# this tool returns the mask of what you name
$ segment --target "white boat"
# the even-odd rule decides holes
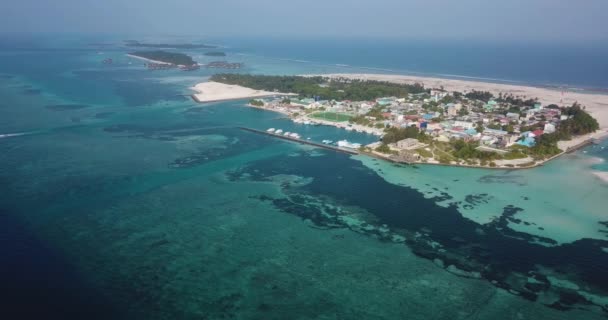
[[[352,127],[348,127],[348,126],[344,128],[348,131],[352,131],[354,129]]]
[[[278,134],[280,134],[284,131],[282,129],[278,129],[273,133]]]
[[[8,134],[0,134],[0,138],[4,138],[20,136],[27,134],[25,133],[10,133]]]
[[[349,142],[346,140],[341,140],[337,142],[337,146],[352,149],[357,149],[361,147],[361,144],[357,143],[353,143]]]
[[[299,139],[300,137],[300,135],[296,133],[292,133],[291,132],[290,137]]]
[[[309,138],[308,136],[307,140],[311,140],[310,136]]]
[[[267,132],[272,133],[275,131],[275,128],[271,128],[267,129]]]
[[[290,132],[286,132],[282,135],[287,136],[291,135],[290,134]]]
[[[326,144],[330,144],[334,141],[330,140],[322,140],[322,143]]]

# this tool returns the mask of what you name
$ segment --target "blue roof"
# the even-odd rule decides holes
[[[477,132],[474,128],[470,128],[470,129],[465,130],[465,134],[466,133],[470,135],[476,135],[477,133]]]
[[[517,141],[517,144],[528,147],[531,147],[535,145],[535,139],[533,138],[527,137],[521,140]]]
[[[425,114],[424,113],[423,118],[429,120],[434,118],[435,117],[434,114]]]
[[[509,133],[507,131],[494,129],[489,128],[485,128],[483,132],[490,133],[505,135]]]

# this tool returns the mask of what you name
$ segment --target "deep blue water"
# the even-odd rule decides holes
[[[216,43],[226,44],[228,53],[241,53],[266,57],[298,60],[304,71],[309,63],[352,65],[355,72],[361,72],[361,67],[370,67],[369,72],[419,73],[488,78],[539,84],[566,84],[574,86],[608,88],[608,48],[585,48],[530,45],[507,46],[502,44],[422,43],[409,43],[391,40],[311,39],[216,39]],[[29,210],[41,210],[54,200],[72,192],[79,199],[79,193],[93,197],[106,190],[96,179],[74,176],[61,181],[60,187],[42,189],[31,195],[31,204],[26,197],[14,212],[5,204],[14,203],[7,192],[0,195],[0,282],[4,290],[1,299],[6,311],[21,314],[12,318],[115,319],[119,313],[65,260],[63,254],[48,244],[48,239],[39,239],[16,217]],[[0,74],[22,77],[42,94],[56,95],[59,103],[84,103],[92,115],[109,107],[116,113],[165,101],[182,102],[183,84],[173,85],[161,82],[157,78],[185,75],[179,72],[153,73],[131,68],[123,60],[106,69],[99,66],[98,47],[85,44],[120,39],[115,37],[83,39],[41,37],[0,40]],[[401,221],[390,215],[402,202],[387,202],[401,195],[401,189],[347,167],[351,162],[338,155],[329,165],[321,160],[302,162],[300,167],[285,169],[279,173],[294,173],[305,176],[317,176],[310,192],[330,195],[378,213],[384,213],[383,222],[402,227],[427,227],[423,220]],[[4,116],[2,108],[26,108],[29,112],[28,119],[0,118],[0,133],[35,130],[29,123],[46,124],[50,127],[70,125],[70,112],[79,110],[63,110],[65,118],[32,120],[45,105],[13,105],[5,101],[14,97],[0,97],[0,115]],[[161,126],[158,113],[142,113],[125,116],[124,121],[142,124],[151,121],[149,136],[165,129],[189,129],[201,126],[221,126],[222,122],[214,123],[205,112],[198,115],[188,115],[188,126],[181,123],[174,128]],[[428,223],[445,232],[444,241],[455,235],[449,227],[457,216],[439,216],[447,210],[438,208],[411,190],[411,199],[415,200],[418,210],[427,212]],[[209,154],[201,154],[199,161],[226,157],[266,144],[266,140],[233,134],[227,129],[217,129],[216,133],[240,139],[233,145],[242,149],[211,150]],[[591,281],[603,286],[608,286],[605,272],[594,273],[595,262],[584,266]],[[303,133],[316,139],[337,131],[332,128],[307,128]],[[366,188],[383,191],[387,203],[375,203],[365,196]],[[537,248],[543,260],[554,262],[556,250]],[[258,166],[271,172],[277,162],[259,162]],[[227,110],[220,110],[214,118],[229,118],[234,114]],[[348,168],[343,181],[332,179],[342,168]],[[209,75],[210,71],[202,70],[187,75],[202,77]],[[558,252],[572,254],[578,247],[573,245]],[[285,129],[298,128],[294,123],[278,122]],[[468,233],[460,235],[465,238],[472,233],[473,223],[466,221]],[[123,50],[110,47],[103,50],[121,55]],[[517,248],[508,246],[499,251],[507,255]],[[589,252],[579,251],[586,258],[600,249]],[[143,126],[142,132],[126,127],[145,136],[147,127]],[[13,182],[0,178],[0,184],[9,185]],[[49,158],[58,157],[49,146]],[[99,135],[107,135],[100,125]],[[9,142],[0,146],[8,149]],[[22,150],[24,158],[28,150]]]
[[[369,69],[369,73],[419,73],[435,75],[472,77],[546,85],[562,85],[601,88],[608,88],[608,44],[574,45],[524,44],[464,42],[441,42],[409,41],[394,39],[231,39],[223,41],[241,52],[270,57],[294,59],[319,63],[336,64],[344,64],[356,67],[378,68],[382,70]]]
[[[56,251],[29,231],[4,207],[0,215],[0,280],[2,284],[2,292],[0,296],[3,317],[15,319],[102,319],[117,318],[120,313],[98,292],[79,275],[68,261],[65,261],[62,254]]]

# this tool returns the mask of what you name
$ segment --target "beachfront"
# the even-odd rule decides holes
[[[325,74],[321,75],[305,75],[308,76],[320,76],[332,78],[341,78],[367,80],[392,82],[396,83],[409,84],[419,83],[428,88],[442,88],[447,91],[469,92],[473,90],[480,91],[487,91],[496,95],[501,94],[511,94],[528,98],[537,98],[544,104],[548,104],[571,105],[576,102],[586,107],[586,111],[596,118],[600,125],[600,129],[608,130],[608,94],[603,94],[590,92],[586,92],[579,90],[575,91],[571,91],[566,88],[561,89],[545,88],[529,86],[506,84],[465,80],[458,80],[439,78],[401,75],[373,74]]]
[[[287,93],[271,92],[270,91],[256,90],[236,85],[229,85],[211,81],[199,83],[190,89],[199,92],[191,96],[196,101],[200,103],[218,102],[221,101],[245,99],[269,97],[276,96],[287,96],[292,94]]]
[[[287,114],[295,123],[328,125],[343,129],[383,136],[389,128],[405,129],[414,126],[427,135],[414,147],[402,147],[409,139],[405,139],[401,144],[396,140],[369,145],[360,150],[370,155],[398,162],[506,169],[536,167],[563,154],[592,143],[594,139],[601,139],[607,136],[606,108],[601,108],[607,100],[605,95],[580,93],[570,94],[548,89],[445,79],[382,75],[351,75],[333,74],[327,76],[334,79],[356,79],[411,84],[424,82],[424,87],[431,92],[408,94],[408,98],[385,97],[365,101],[273,98],[260,101],[249,106]],[[555,132],[561,121],[567,120],[570,116],[562,114],[557,105],[551,105],[558,94],[560,98],[559,105],[566,106],[570,103],[581,102],[587,111],[598,119],[600,129],[592,133],[572,136],[571,140],[558,142],[554,150],[538,155],[523,149],[532,147],[539,136]],[[239,85],[214,82],[199,83],[195,90],[207,93],[206,100],[194,97],[199,102],[249,98],[260,98],[288,94],[250,89]],[[466,144],[476,143],[479,157],[461,156],[455,154],[450,145],[452,140],[463,140]],[[519,99],[519,106],[514,102],[506,102],[501,99],[479,98],[487,90],[497,98],[509,95],[509,99]],[[479,152],[496,153],[497,156],[487,157]],[[459,101],[465,93],[470,100]],[[583,104],[588,102],[592,107]]]

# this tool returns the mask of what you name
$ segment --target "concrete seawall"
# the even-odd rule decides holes
[[[357,151],[343,148],[336,147],[329,145],[319,143],[301,139],[272,133],[265,131],[250,128],[242,127],[237,127],[240,129],[246,131],[273,137],[298,143],[309,145],[321,148],[339,152],[354,155],[360,154]]]

